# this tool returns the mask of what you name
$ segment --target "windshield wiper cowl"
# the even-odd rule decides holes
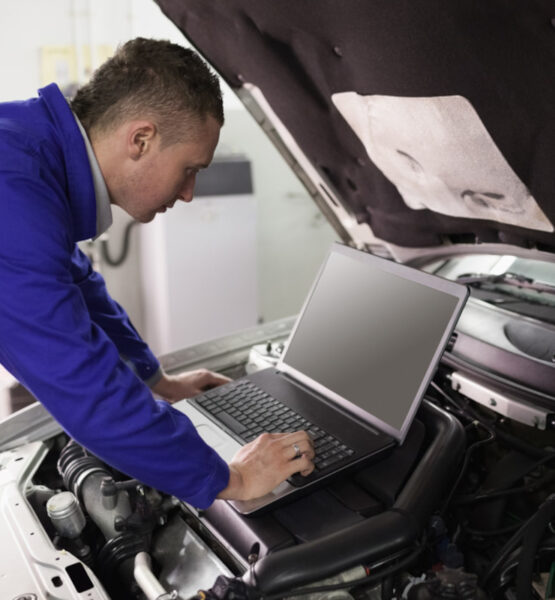
[[[469,285],[496,284],[511,285],[523,289],[528,289],[542,293],[555,294],[555,286],[545,283],[538,282],[533,279],[517,273],[509,272],[497,275],[485,274],[479,274],[471,273],[459,275],[456,280],[460,283]]]

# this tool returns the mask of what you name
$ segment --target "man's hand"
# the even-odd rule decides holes
[[[152,391],[170,403],[173,403],[184,398],[189,398],[198,395],[207,389],[228,383],[230,379],[224,376],[205,369],[199,369],[172,376],[166,374],[152,387]]]
[[[314,453],[312,441],[304,430],[292,433],[265,433],[240,449],[233,458],[229,465],[230,471],[230,479],[227,487],[220,492],[218,498],[234,500],[248,500],[260,497],[269,492],[294,473],[299,472],[303,475],[309,475],[314,469],[313,461]]]

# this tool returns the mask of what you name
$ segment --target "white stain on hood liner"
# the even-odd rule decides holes
[[[469,101],[461,96],[424,97],[362,96],[354,92],[345,92],[332,95],[333,102],[364,145],[371,160],[396,187],[408,207],[415,210],[426,209],[449,216],[488,220],[551,233],[555,229],[527,188],[510,167],[486,129]]]

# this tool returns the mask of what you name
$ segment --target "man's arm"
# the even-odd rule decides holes
[[[213,449],[206,445],[188,419],[165,402],[155,401],[149,389],[120,358],[118,350],[103,330],[90,317],[83,293],[73,279],[71,261],[73,249],[71,216],[66,200],[45,177],[36,178],[40,168],[30,158],[19,170],[3,171],[0,164],[0,188],[2,199],[0,209],[0,362],[45,405],[48,410],[72,437],[115,468],[154,487],[175,495],[199,507],[208,506],[229,481],[229,468]]]
[[[156,376],[160,367],[159,363],[147,345],[141,338],[129,318],[125,310],[108,293],[104,279],[98,272],[94,271],[88,257],[75,245],[71,259],[71,274],[83,297],[90,319],[102,329],[116,346],[121,357],[132,366],[132,368],[143,381],[147,382]]]
[[[45,182],[21,173],[3,174],[0,167],[2,202],[0,210],[0,362],[39,399],[70,435],[96,455],[122,472],[139,479],[149,485],[204,508],[220,493],[227,498],[243,499],[266,493],[287,476],[303,467],[294,456],[292,444],[274,443],[276,436],[263,436],[243,449],[228,467],[215,451],[204,443],[187,417],[164,402],[154,400],[148,388],[120,358],[118,350],[101,327],[91,320],[83,294],[71,274],[71,220],[65,199],[57,196]]]
[[[72,272],[74,280],[80,289],[87,307],[91,320],[101,327],[116,346],[120,355],[133,369],[139,377],[149,385],[154,393],[171,403],[201,393],[205,388],[218,386],[229,381],[227,377],[202,369],[171,376],[163,372],[157,359],[135,329],[126,312],[108,293],[103,277],[93,270],[89,259],[76,246],[72,256]]]

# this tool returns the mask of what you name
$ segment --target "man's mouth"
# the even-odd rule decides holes
[[[173,200],[166,203],[159,208],[157,212],[162,213],[166,212],[167,209],[172,209],[175,203],[175,200]]]

